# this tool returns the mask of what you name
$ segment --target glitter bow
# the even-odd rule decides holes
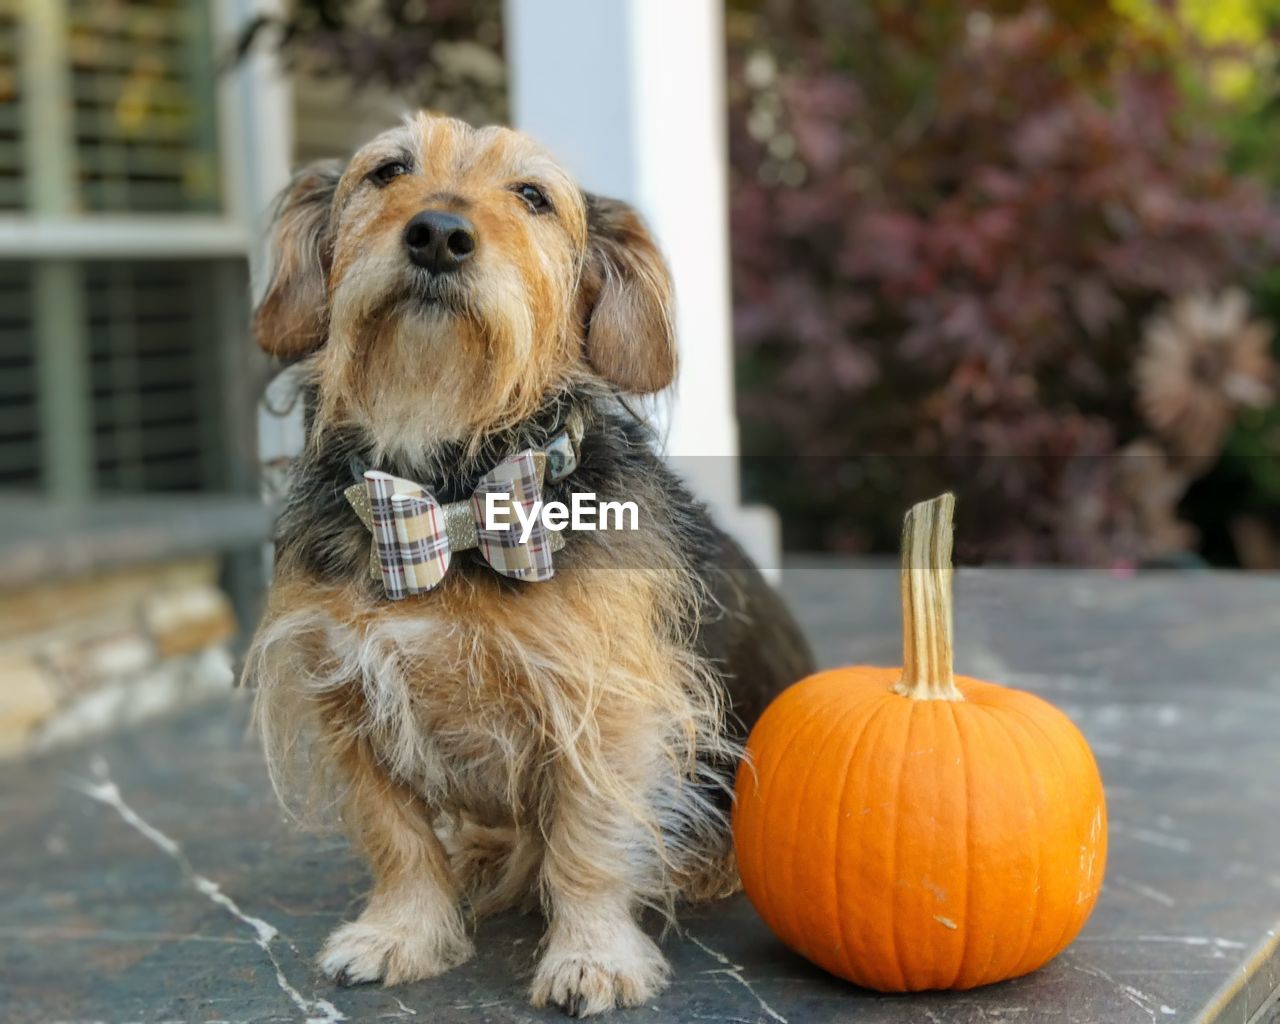
[[[563,536],[546,528],[537,512],[548,459],[546,452],[527,450],[509,458],[483,476],[470,499],[442,505],[426,486],[373,469],[363,474],[363,481],[345,490],[345,496],[372,535],[371,575],[382,580],[388,598],[395,600],[429,591],[441,582],[448,570],[453,552],[475,548],[494,570],[513,579],[539,582],[553,578],[552,552],[564,546]],[[491,505],[495,527],[506,523],[507,529],[485,529]],[[526,539],[522,540],[523,522],[533,516]]]

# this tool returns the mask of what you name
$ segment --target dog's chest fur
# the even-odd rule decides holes
[[[451,578],[430,594],[398,602],[372,601],[348,587],[316,589],[273,624],[278,631],[308,636],[308,687],[345,721],[344,728],[366,736],[381,760],[398,777],[412,784],[440,810],[461,810],[493,822],[527,817],[536,811],[533,795],[545,791],[544,776],[580,735],[597,732],[608,720],[643,710],[644,698],[629,685],[637,674],[650,669],[649,654],[661,639],[649,634],[653,595],[649,588],[584,588],[572,569],[547,583],[514,589],[480,576]]]
[[[258,711],[270,748],[287,750],[308,731],[337,744],[365,742],[388,771],[418,789],[437,811],[460,810],[487,820],[528,820],[544,813],[566,773],[593,790],[607,784],[641,789],[666,820],[695,819],[696,792],[680,783],[703,760],[723,780],[733,768],[722,734],[723,681],[741,671],[764,696],[809,662],[801,646],[779,642],[796,633],[766,585],[649,448],[646,434],[624,417],[601,412],[587,395],[573,401],[587,428],[573,477],[544,489],[546,500],[567,501],[570,489],[594,492],[599,501],[636,501],[640,529],[568,534],[550,582],[522,584],[497,574],[471,552],[457,553],[441,586],[403,601],[388,601],[369,567],[370,535],[341,495],[369,455],[356,438],[335,437],[302,460],[277,535],[277,572],[269,612],[251,649],[246,671],[263,688]],[[432,485],[442,501],[457,501],[495,461],[526,447],[542,448],[564,420],[564,400],[446,477],[438,465],[384,464],[379,468]],[[757,711],[751,698],[733,709],[749,722]]]

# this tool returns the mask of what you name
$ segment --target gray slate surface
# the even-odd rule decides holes
[[[1120,581],[1100,574],[992,569],[958,577],[958,670],[1045,694],[1082,726],[1100,757],[1111,815],[1111,848],[1104,894],[1085,932],[1062,957],[1030,977],[968,993],[891,998],[858,990],[818,972],[777,944],[742,897],[684,914],[684,931],[663,941],[674,968],[673,984],[654,1005],[614,1015],[616,1023],[720,1021],[767,1024],[1047,1022],[1117,1024],[1214,1020],[1265,1024],[1276,1019],[1280,968],[1280,577],[1167,573]],[[320,1021],[515,1022],[562,1019],[555,1011],[530,1011],[523,998],[541,925],[535,918],[501,918],[480,927],[477,959],[438,980],[392,990],[338,990],[315,975],[309,963],[329,929],[356,910],[367,876],[339,838],[303,835],[282,820],[245,727],[243,695],[93,745],[0,772],[0,1022]],[[825,664],[898,661],[896,569],[834,562],[789,564],[786,586]]]

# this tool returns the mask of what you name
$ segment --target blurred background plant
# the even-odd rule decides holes
[[[1251,317],[1244,284],[1261,314],[1280,313],[1271,267],[1280,238],[1280,209],[1253,170],[1268,169],[1274,99],[1274,4],[1074,3],[743,2],[732,4],[729,28],[735,298],[746,477],[752,496],[781,508],[791,547],[891,551],[902,501],[954,485],[975,509],[966,543],[985,557],[1094,563],[1203,554],[1216,561],[1264,564],[1276,557],[1278,430],[1272,324]]]
[[[397,93],[406,108],[429,107],[481,124],[507,119],[506,71],[502,56],[502,6],[500,0],[291,0],[280,12],[260,14],[250,21],[237,41],[235,59],[241,59],[256,46],[272,46],[283,56],[286,68],[312,77],[345,80],[353,90],[384,89]]]
[[[945,487],[957,487],[971,509],[964,545],[972,557],[1085,563],[1201,559],[1223,564],[1280,565],[1280,439],[1273,323],[1280,314],[1280,209],[1273,197],[1277,159],[1276,29],[1280,0],[1059,0],[1055,2],[904,0],[730,0],[727,11],[732,219],[739,404],[748,497],[779,508],[790,549],[891,552],[903,503]],[[484,121],[505,116],[500,3],[296,0],[283,17],[259,20],[241,39],[240,50],[274,44],[294,66]]]

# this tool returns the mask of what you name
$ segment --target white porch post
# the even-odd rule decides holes
[[[267,46],[260,46],[220,82],[221,125],[225,139],[225,176],[229,184],[229,214],[247,228],[251,237],[249,259],[255,302],[265,284],[266,230],[271,204],[290,179],[294,133],[291,86],[276,54]],[[292,458],[304,447],[303,411],[296,402],[288,414],[276,416],[260,406],[257,418],[258,455],[261,462]],[[283,0],[215,0],[216,29],[222,51],[226,53],[242,29],[255,15],[283,11]]]
[[[667,448],[674,467],[765,570],[776,577],[780,547],[778,523],[771,509],[740,505],[737,426],[734,408],[729,294],[726,148],[722,0],[506,0],[506,39],[515,125],[543,143],[569,167],[585,188],[632,202],[646,217],[670,263],[675,281],[681,373],[671,408]]]
[[[255,263],[260,255],[263,222],[273,198],[289,180],[293,134],[292,91],[276,54],[260,44],[248,57],[219,80],[220,128],[223,136],[224,178],[228,184],[228,214],[253,232]],[[213,0],[215,37],[220,53],[229,52],[240,32],[256,15],[277,13],[283,9],[283,0]]]

